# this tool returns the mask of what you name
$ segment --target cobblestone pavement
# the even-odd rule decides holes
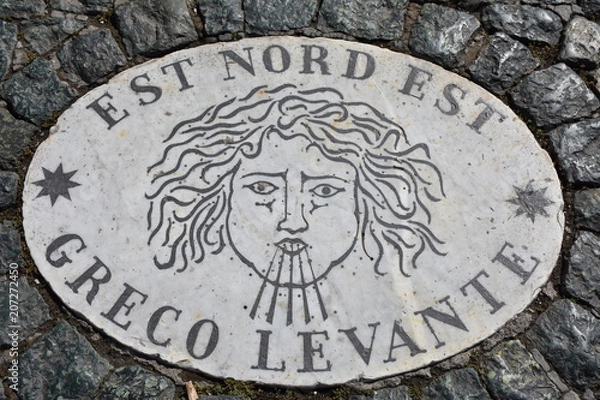
[[[600,1],[596,0],[441,0],[429,3],[389,0],[0,0],[0,249],[0,327],[9,326],[9,286],[13,279],[19,282],[21,329],[17,336],[9,329],[0,330],[0,399],[186,399],[184,382],[193,380],[202,398],[223,399],[564,399],[600,399],[600,105]],[[81,95],[104,82],[119,71],[178,49],[245,37],[283,34],[332,37],[366,42],[424,58],[479,83],[511,106],[528,124],[537,139],[555,160],[565,190],[567,226],[562,256],[550,280],[533,304],[487,341],[455,357],[416,372],[370,384],[358,383],[328,390],[294,391],[261,387],[241,382],[221,381],[156,363],[120,346],[65,309],[36,270],[25,248],[20,213],[20,192],[28,162],[36,146],[46,137],[55,117]]]

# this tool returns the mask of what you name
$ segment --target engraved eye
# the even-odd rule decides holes
[[[336,187],[328,184],[320,184],[309,191],[319,197],[326,198],[331,197],[337,194],[338,193],[345,191],[345,189],[339,188]]]
[[[247,188],[253,191],[254,193],[262,195],[267,195],[273,192],[279,188],[277,186],[265,181],[259,181],[246,185],[242,187]]]

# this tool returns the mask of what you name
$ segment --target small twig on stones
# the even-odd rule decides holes
[[[198,395],[191,381],[187,381],[189,382],[186,382],[186,388],[188,399],[189,400],[198,400]]]

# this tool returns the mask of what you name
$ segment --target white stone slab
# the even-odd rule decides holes
[[[473,83],[429,63],[372,46],[333,40],[277,37],[216,44],[178,52],[130,69],[82,97],[62,116],[31,162],[24,189],[24,224],[29,248],[42,274],[65,303],[109,335],[143,353],[211,375],[289,386],[336,384],[356,379],[373,380],[418,368],[450,356],[487,338],[531,302],[552,271],[559,254],[563,229],[561,188],[551,161],[522,122],[503,103]]]

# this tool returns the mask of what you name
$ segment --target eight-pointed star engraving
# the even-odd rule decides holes
[[[36,197],[37,198],[49,195],[51,202],[52,207],[60,196],[61,196],[69,200],[71,200],[69,189],[80,185],[78,182],[71,181],[71,177],[78,171],[76,170],[69,172],[64,172],[62,162],[53,173],[47,169],[42,167],[44,175],[44,179],[32,183],[43,188]]]
[[[516,212],[517,216],[524,214],[534,222],[535,222],[535,216],[539,215],[547,217],[549,216],[545,208],[554,203],[545,196],[545,194],[547,187],[539,189],[534,189],[531,181],[523,188],[513,186],[515,190],[516,196],[506,201],[519,206]]]

